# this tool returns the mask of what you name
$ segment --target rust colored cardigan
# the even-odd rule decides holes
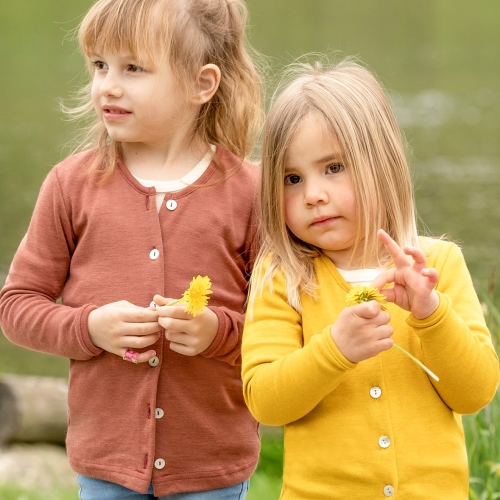
[[[109,182],[100,188],[89,181],[87,167],[89,151],[69,158],[51,170],[42,187],[29,228],[16,254],[0,298],[0,323],[4,333],[12,342],[31,349],[70,358],[68,452],[71,465],[79,473],[120,484],[144,494],[152,480],[156,496],[225,487],[248,479],[257,464],[259,448],[257,425],[243,402],[240,372],[240,345],[244,317],[243,312],[257,226],[256,198],[258,178],[257,167],[218,147],[216,155],[226,174],[213,162],[196,184],[176,193],[167,193],[166,200],[175,199],[178,207],[169,211],[164,204],[157,214],[154,189],[141,186],[124,165],[118,165]],[[211,346],[200,355],[191,358],[171,351],[163,334],[154,346],[160,363],[135,365],[93,346],[89,338],[87,326],[89,312],[100,306],[123,299],[147,308],[156,292],[166,297],[180,297],[195,275],[209,275],[213,284],[209,306],[219,317],[219,330]],[[157,259],[149,257],[153,249],[160,251]]]

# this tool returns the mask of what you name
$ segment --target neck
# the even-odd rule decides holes
[[[177,134],[154,144],[136,143],[122,143],[124,160],[125,164],[132,174],[142,179],[167,181],[181,178],[189,172],[207,153],[208,145],[204,143],[198,135],[186,134]]]
[[[379,264],[373,259],[368,261],[363,265],[361,256],[353,256],[349,250],[344,252],[340,251],[331,252],[333,251],[323,250],[322,253],[330,259],[335,265],[338,269],[347,270],[355,270],[363,268],[369,269],[374,268],[378,268]]]

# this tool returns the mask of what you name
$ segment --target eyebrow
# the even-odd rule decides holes
[[[335,153],[331,153],[333,154],[329,154],[319,159],[315,160],[315,163],[325,163],[331,161],[342,161],[342,157],[339,155]]]

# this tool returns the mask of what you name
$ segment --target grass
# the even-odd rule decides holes
[[[269,430],[265,431],[265,427],[261,429],[261,450],[259,462],[257,469],[253,476],[251,477],[249,493],[246,500],[271,500],[278,499],[281,491],[283,464],[283,434],[278,430]]]
[[[470,500],[491,500],[500,499],[500,392],[497,392],[496,396],[488,406],[476,414],[463,417],[469,461],[470,483]],[[476,283],[476,287],[484,307],[486,318],[497,352],[500,352],[500,310],[495,299],[495,273],[493,273],[486,287]]]
[[[78,487],[61,489],[49,493],[29,490],[12,485],[6,484],[0,486],[0,500],[46,500],[50,497],[50,500],[76,500],[78,497]]]

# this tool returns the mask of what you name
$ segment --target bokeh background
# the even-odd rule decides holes
[[[305,53],[339,51],[344,54],[357,56],[375,72],[389,91],[398,119],[410,146],[412,167],[422,231],[437,236],[444,234],[461,245],[478,290],[484,292],[489,289],[489,297],[494,300],[500,243],[500,2],[493,0],[459,2],[453,0],[247,0],[250,16],[249,38],[256,49],[267,57],[272,73],[278,73],[281,67]],[[69,36],[93,0],[1,0],[0,5],[0,108],[3,118],[0,122],[0,286],[4,282],[13,255],[28,225],[41,183],[51,167],[66,156],[75,128],[65,121],[58,108],[58,99],[67,99],[85,79],[83,59]],[[67,360],[29,352],[12,346],[0,334],[0,372],[67,376]]]
[[[452,0],[267,0],[247,0],[250,16],[250,40],[257,50],[267,56],[272,74],[304,53],[323,52],[357,56],[377,74],[390,93],[399,120],[411,149],[411,162],[416,190],[417,208],[422,221],[421,229],[435,236],[445,234],[462,246],[469,266],[478,286],[485,286],[499,262],[500,235],[500,3],[496,0],[477,0],[473,2],[457,2]],[[0,109],[4,118],[0,121],[0,286],[4,281],[13,255],[28,225],[41,182],[51,167],[70,152],[69,144],[76,128],[65,121],[58,107],[58,99],[67,99],[85,79],[83,60],[70,34],[93,1],[89,0],[17,0],[0,4]],[[39,364],[24,352],[13,350],[0,340],[0,370],[21,371],[39,370]],[[41,369],[53,373],[66,372],[66,361],[53,360]]]

